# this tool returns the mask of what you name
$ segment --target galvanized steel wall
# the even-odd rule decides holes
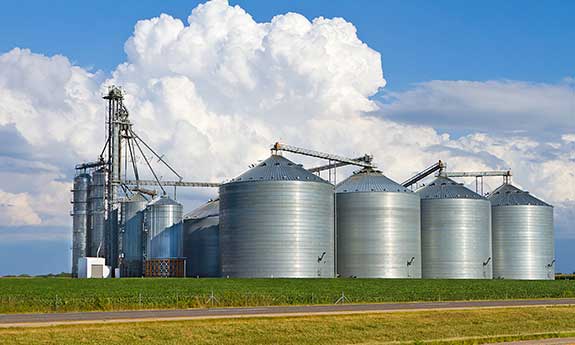
[[[198,219],[187,219],[184,221],[183,250],[183,255],[186,259],[187,277],[221,277],[220,256],[219,231],[219,216],[215,215]]]
[[[492,206],[493,256],[493,274],[494,278],[517,279],[554,279],[554,267],[553,263],[554,255],[553,208],[549,206],[527,205]]]
[[[489,201],[482,199],[468,199],[449,198],[445,199],[421,199],[421,233],[422,255],[422,278],[455,278],[492,279],[491,218],[491,207]]]
[[[146,258],[152,259],[161,258],[182,258],[182,205],[168,198],[162,198],[152,202],[147,207],[145,213],[145,228],[147,232],[146,253]]]
[[[104,238],[106,251],[105,250],[106,264],[109,265],[113,269],[118,267],[119,251],[119,209],[117,208],[112,210],[109,214],[109,218],[105,221],[105,234]]]
[[[334,277],[334,193],[333,186],[325,182],[266,180],[268,181],[234,182],[220,186],[220,241],[222,276],[237,277],[289,277],[293,278]]]
[[[77,278],[78,268],[78,259],[82,257],[86,257],[88,245],[87,239],[89,223],[88,210],[88,200],[91,178],[89,174],[80,174],[74,178],[73,197],[73,240],[72,263],[72,276]]]
[[[420,197],[414,193],[398,192],[351,192],[336,194],[337,216],[337,266],[338,272],[342,277],[381,278],[421,278],[420,209]]]
[[[104,242],[105,224],[105,184],[106,174],[104,170],[97,170],[92,173],[92,180],[91,182],[89,199],[90,215],[91,224],[89,233],[90,243],[90,251],[89,256],[94,257],[105,257],[106,247]]]
[[[144,211],[148,202],[143,196],[136,195],[133,199],[122,203],[121,207],[122,215],[121,235],[122,269],[122,276],[129,277],[139,277],[143,276],[143,255],[144,251],[143,234],[143,229]]]

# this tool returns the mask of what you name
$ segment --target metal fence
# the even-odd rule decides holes
[[[342,291],[337,294],[318,294],[312,293],[300,294],[294,293],[284,294],[238,293],[212,291],[208,293],[191,294],[181,293],[174,293],[162,295],[151,295],[143,293],[137,293],[115,296],[96,295],[71,297],[58,295],[48,296],[0,296],[0,313],[51,312],[86,311],[103,311],[149,309],[178,309],[195,308],[291,305],[332,304],[347,303],[372,303],[395,302],[462,300],[469,299],[444,291],[419,293],[415,292],[398,296],[383,294],[370,296],[369,294],[353,295]],[[502,293],[496,296],[490,294],[474,296],[473,300],[534,298],[529,291],[515,291]],[[537,298],[575,297],[574,290],[565,290],[558,294],[557,291],[546,294],[538,294]]]

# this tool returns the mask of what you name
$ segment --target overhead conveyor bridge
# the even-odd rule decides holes
[[[146,180],[122,180],[121,183],[130,186],[140,186],[144,185],[149,186],[159,186],[160,184],[163,186],[186,187],[218,187],[222,184],[218,183],[208,182],[200,182],[178,181],[166,181]]]
[[[484,196],[484,190],[483,177],[490,177],[499,176],[503,177],[503,182],[506,184],[511,183],[511,178],[512,174],[511,170],[502,170],[500,171],[486,171],[464,172],[451,172],[445,171],[441,172],[441,176],[452,177],[474,177],[476,181],[475,186],[476,192]]]
[[[440,159],[438,162],[430,166],[424,170],[418,173],[412,177],[408,179],[402,183],[402,186],[406,187],[406,188],[411,186],[421,180],[437,171],[441,172],[445,169],[445,165]]]
[[[312,157],[328,160],[328,164],[308,169],[307,170],[313,173],[320,173],[323,171],[328,170],[329,174],[328,181],[334,184],[337,182],[336,175],[336,168],[351,165],[367,168],[375,168],[375,166],[372,162],[373,160],[373,156],[366,154],[363,156],[356,158],[350,158],[338,155],[312,150],[276,142],[271,148],[272,152],[277,154],[279,151],[283,151],[302,155]]]

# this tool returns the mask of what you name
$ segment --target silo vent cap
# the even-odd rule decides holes
[[[484,197],[467,188],[461,184],[456,182],[445,176],[438,176],[433,182],[417,191],[421,198],[422,199],[485,199]]]
[[[232,183],[266,181],[304,181],[328,183],[328,182],[304,169],[301,164],[296,164],[282,156],[274,154],[259,164],[234,179],[231,180],[227,183]]]
[[[368,192],[392,192],[411,193],[411,190],[408,189],[388,178],[384,175],[380,171],[368,168],[365,168],[355,173],[340,183],[336,187],[336,193]]]

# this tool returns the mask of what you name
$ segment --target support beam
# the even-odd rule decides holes
[[[152,190],[139,187],[135,187],[130,189],[133,192],[139,192],[143,194],[149,195],[153,197],[157,195],[157,191],[156,190]]]
[[[440,159],[438,162],[430,166],[424,170],[418,173],[412,177],[402,183],[402,186],[407,187],[408,187],[414,184],[435,172],[436,171],[440,171],[440,173],[442,172],[445,167],[445,165]]]
[[[503,177],[503,183],[510,183],[511,177],[512,175],[511,170],[504,170],[502,171],[488,171],[466,172],[449,172],[445,171],[441,173],[442,176],[451,177],[474,177],[476,181],[475,182],[476,186],[475,188],[477,193],[484,196],[484,185],[483,181],[484,177],[488,177],[499,176]]]
[[[506,170],[504,171],[493,171],[471,172],[449,172],[447,171],[442,173],[442,176],[451,177],[480,177],[497,176],[508,177],[512,176],[511,170]]]
[[[334,162],[342,163],[346,163],[346,165],[352,165],[364,167],[375,167],[372,163],[372,157],[368,155],[364,156],[365,158],[360,161],[360,160],[353,159],[337,155],[297,147],[277,142],[271,147],[272,151],[284,151],[308,156],[318,158],[325,159]]]
[[[75,167],[76,170],[80,170],[85,169],[98,167],[106,165],[106,162],[102,161],[104,160],[100,160],[98,161],[90,162],[80,163],[82,164],[77,164]]]
[[[160,182],[153,180],[122,180],[120,182],[126,185],[131,186],[163,186],[192,187],[211,187],[215,188],[219,187],[222,183],[204,182],[197,182],[175,181],[160,181]]]
[[[315,173],[323,171],[337,168],[350,165],[349,163],[341,162],[337,162],[335,163],[329,164],[307,169],[310,172]],[[371,156],[366,155],[361,157],[355,158],[352,160],[359,162],[369,162],[369,159],[371,159]]]

